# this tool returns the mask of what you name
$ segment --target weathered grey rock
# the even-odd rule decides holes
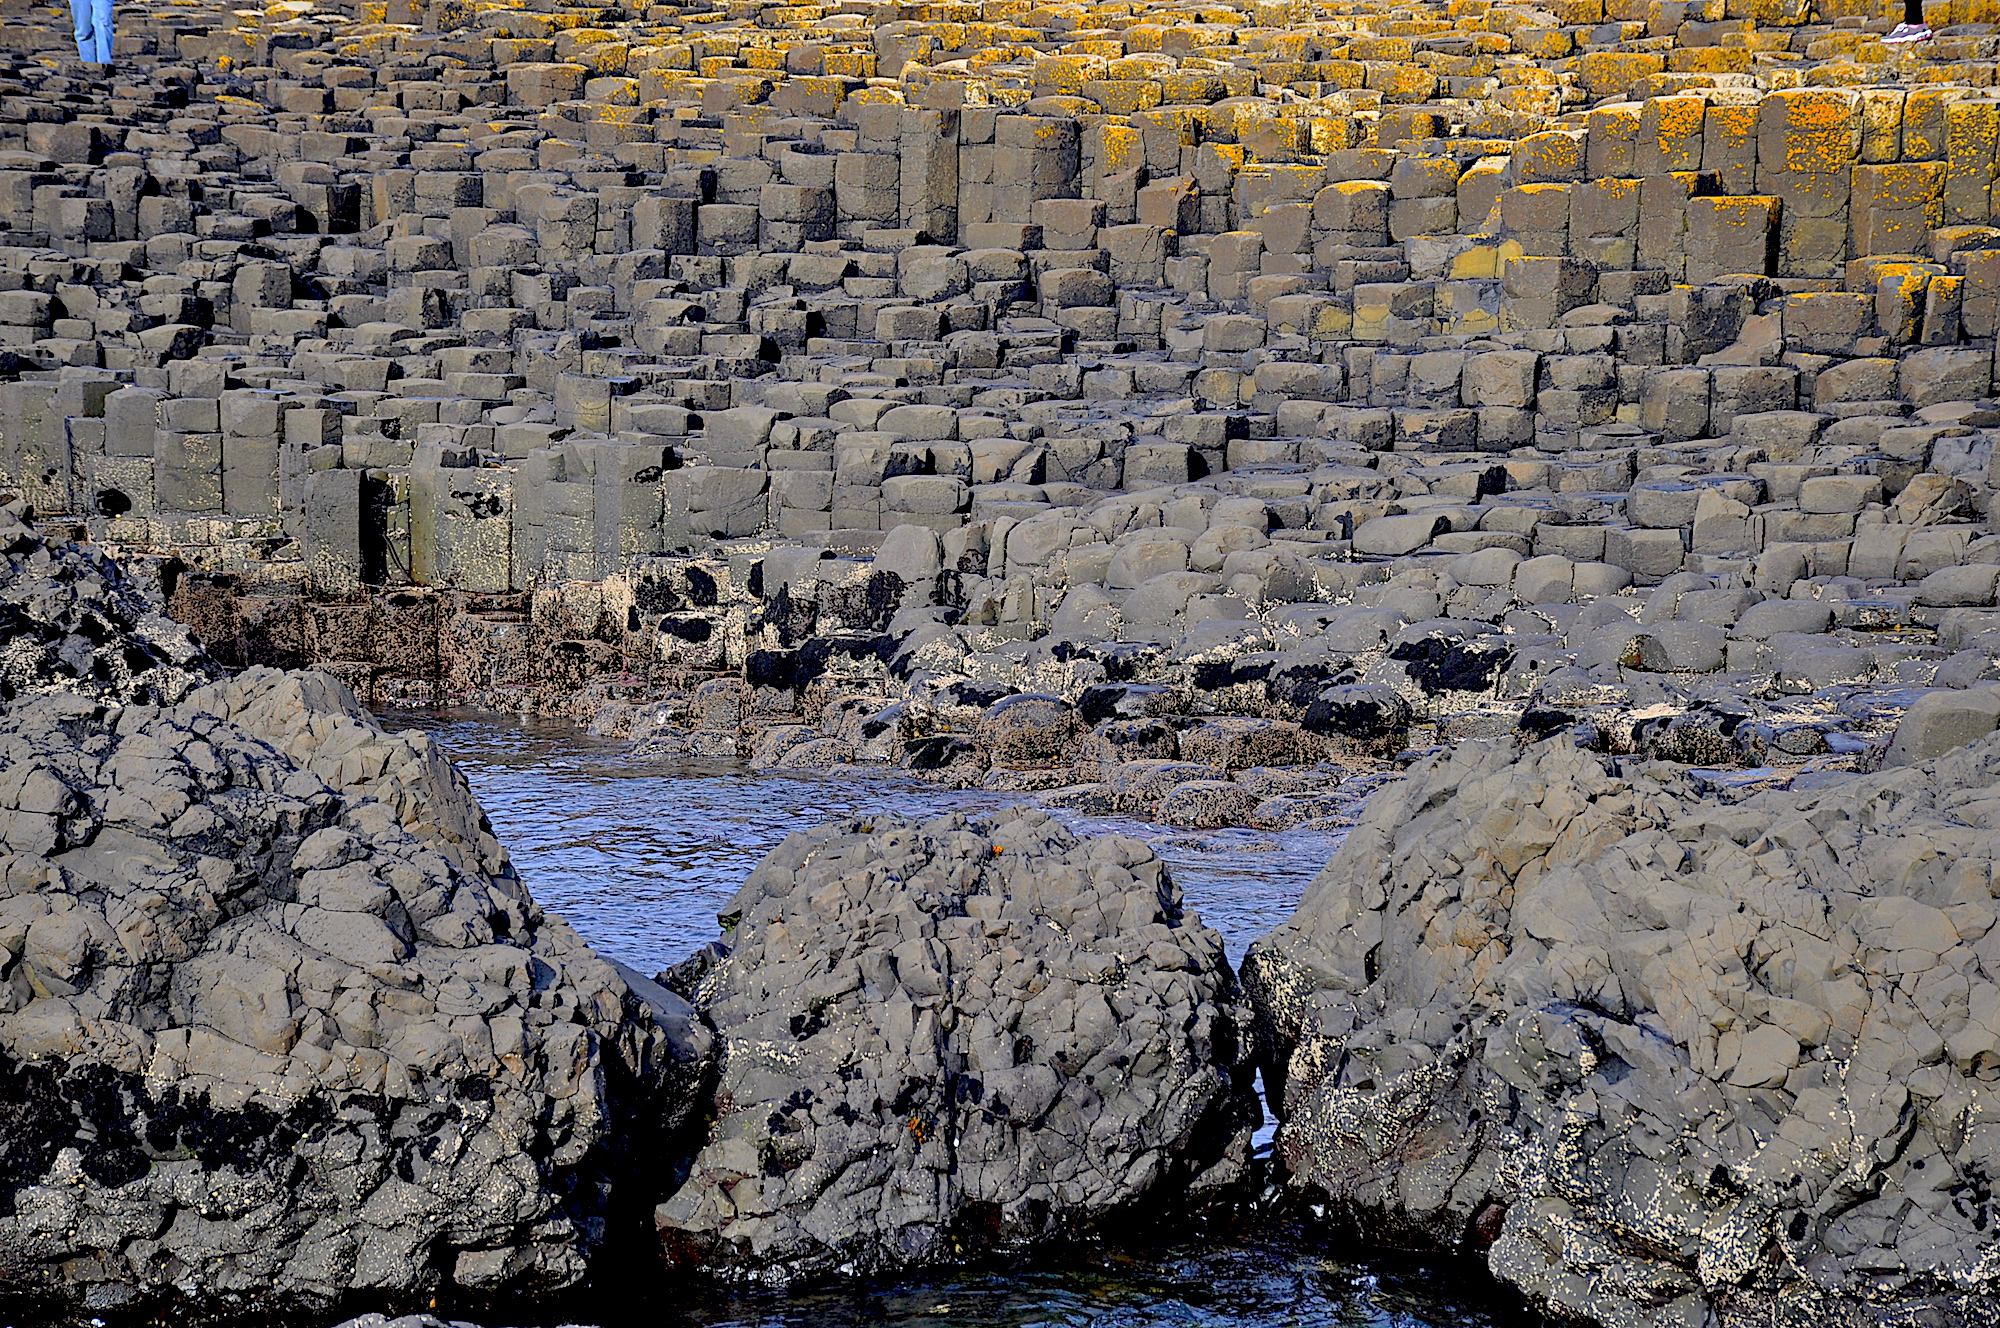
[[[1156,805],[1152,816],[1162,824],[1192,828],[1213,828],[1247,822],[1261,801],[1252,791],[1238,784],[1226,781],[1204,780],[1184,783],[1172,788]]]
[[[668,1257],[743,1278],[775,1280],[828,1272],[869,1272],[953,1261],[974,1250],[1060,1238],[1193,1207],[1243,1181],[1258,1108],[1250,1084],[1247,1018],[1215,934],[1186,912],[1166,869],[1144,844],[1120,836],[1079,840],[1041,811],[994,819],[852,822],[791,835],[752,875],[725,914],[730,954],[700,980],[695,997],[721,1038],[719,1111],[687,1183],[657,1212]]]
[[[0,715],[0,1114],[0,1266],[11,1289],[82,1309],[325,1307],[357,1293],[406,1300],[448,1288],[494,1293],[562,1287],[582,1277],[628,1184],[643,1198],[671,1183],[675,1132],[698,1106],[712,1039],[686,1002],[594,955],[567,926],[536,908],[460,776],[425,734],[387,735],[333,678],[261,669],[187,690],[208,666],[156,628],[145,604],[100,560],[15,528],[0,597],[44,610],[6,623],[0,653],[17,660],[50,648],[71,604],[104,655],[126,652],[132,672],[55,674]]]
[[[2000,1063],[2000,979],[1992,866],[2000,848],[2000,740],[1988,739],[1918,766],[1731,802],[1699,794],[1676,766],[1613,763],[1565,744],[1464,744],[1378,795],[1288,922],[1250,951],[1243,974],[1271,1048],[1264,1075],[1282,1105],[1277,1154],[1291,1188],[1352,1217],[1371,1236],[1484,1254],[1493,1272],[1554,1314],[1606,1325],[1989,1323],[1997,1284],[1985,1180],[2000,1163],[1990,1081]]]
[[[97,549],[49,543],[24,522],[24,505],[14,501],[0,506],[0,636],[0,702],[53,693],[141,703],[172,703],[221,672],[198,650],[185,627],[168,619],[156,599],[123,566]]]
[[[1954,748],[1978,741],[2000,726],[2000,687],[1982,686],[1958,690],[1930,692],[1919,698],[1897,723],[1883,764],[1894,766],[1908,765],[1935,758]]]
[[[1354,533],[1354,545],[1358,552],[1381,556],[1396,556],[1411,553],[1430,543],[1435,536],[1449,529],[1450,525],[1446,518],[1425,513],[1376,517],[1362,524]]]

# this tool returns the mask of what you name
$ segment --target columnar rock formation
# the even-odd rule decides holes
[[[443,692],[586,719],[644,751],[749,757],[763,767],[895,762],[933,778],[1192,826],[1337,824],[1426,749],[1479,739],[1388,796],[1253,971],[1299,1181],[1376,1224],[1448,1243],[1490,1241],[1501,1273],[1564,1312],[1612,1321],[1786,1311],[1808,1284],[1905,1305],[1982,1286],[1982,746],[2000,722],[2000,61],[1986,0],[1928,0],[1936,39],[1907,49],[1878,0],[836,5],[208,1],[125,14],[110,71],[66,55],[53,9],[0,19],[0,487],[21,507],[142,560],[162,602],[147,606],[109,563],[20,531],[11,517],[1,682],[14,928],[0,1036],[30,1143],[7,1155],[17,1276],[92,1303],[557,1283],[575,1277],[607,1201],[598,1179],[619,1166],[622,1109],[661,1131],[691,1113],[710,1037],[683,1003],[540,920],[462,787],[425,742],[382,734],[358,707]],[[709,1137],[684,1202],[660,1214],[676,1250],[777,1276],[840,1265],[852,1233],[813,1216],[859,1138],[932,1166],[942,1144],[850,1100],[840,1040],[888,1046],[940,1094],[985,1044],[869,1023],[885,969],[912,1000],[934,1001],[993,958],[978,906],[1014,869],[965,857],[967,828],[919,832],[951,904],[867,941],[797,1062],[856,1116]],[[1168,889],[1113,851],[1021,831],[1062,878],[1167,931],[1144,959],[1085,940],[1042,963],[1113,957],[1156,1015],[1163,1097],[1069,1191],[988,1193],[990,1157],[893,1213],[868,1184],[837,1194],[893,1264],[942,1257],[967,1222],[1065,1230],[1238,1162],[1238,1052],[1213,948]],[[797,960],[772,900],[830,908],[819,870],[780,855],[705,992],[736,1102],[786,1102],[755,1068],[776,973]],[[310,1183],[244,1208],[280,1157],[324,1147]],[[900,830],[836,840],[860,861],[906,849]],[[354,689],[258,670],[316,662]],[[1103,1090],[1059,1075],[1052,1112]]]
[[[370,700],[442,689],[543,706],[593,685],[578,713],[614,695],[666,704],[665,745],[752,752],[758,726],[804,722],[802,763],[894,757],[970,780],[1021,763],[964,736],[973,695],[1137,684],[1166,691],[1088,698],[1084,726],[1218,709],[1308,725],[1307,755],[1367,756],[1428,735],[1593,722],[1602,741],[1728,764],[1856,755],[1924,688],[1991,673],[1993,407],[1995,44],[1972,0],[1931,4],[1941,35],[1914,49],[1880,43],[1890,19],[1861,4],[1450,1],[1376,13],[1356,4],[655,6],[643,10],[397,3],[386,9],[176,7],[133,17],[109,78],[51,58],[63,33],[40,17],[9,22],[14,95],[0,108],[4,306],[18,381],[0,388],[0,473],[42,513],[71,514],[102,540],[172,556],[176,611],[228,663],[326,663]],[[1127,787],[1092,759],[1026,781]],[[690,695],[717,673],[748,683],[740,711]],[[1242,818],[1272,792],[1255,786],[1189,816]]]
[[[598,955],[531,900],[461,776],[425,734],[389,734],[326,674],[254,668],[225,679],[112,559],[34,532],[16,502],[0,508],[0,662],[0,1210],[0,1295],[89,1310],[265,1314],[544,1292],[628,1274],[653,1236],[685,1272],[775,1279],[932,1264],[1135,1224],[1245,1193],[1256,1124],[1249,1018],[1217,936],[1191,916],[1152,850],[1129,838],[1077,839],[1042,812],[912,825],[861,823],[795,835],[751,876],[726,920],[725,942],[654,982]]]

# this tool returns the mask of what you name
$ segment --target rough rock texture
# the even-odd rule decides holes
[[[78,687],[12,699],[0,712],[0,1274],[7,1288],[99,1310],[171,1303],[214,1308],[326,1304],[356,1291],[393,1305],[453,1286],[487,1292],[554,1287],[577,1280],[604,1233],[613,1176],[638,1180],[668,1163],[670,1137],[697,1099],[711,1039],[684,1001],[594,955],[565,924],[540,914],[461,778],[424,734],[386,735],[341,685],[326,676],[261,670],[187,690],[202,662],[127,633],[95,656],[128,659],[130,675],[77,665]],[[84,661],[93,628],[141,623],[145,609],[114,569],[7,520],[0,600],[25,607],[0,632],[0,656]]]
[[[1247,1019],[1216,934],[1183,910],[1179,892],[1150,848],[1126,837],[1076,838],[1043,812],[990,820],[952,816],[924,823],[849,823],[793,834],[753,874],[732,904],[731,954],[701,976],[696,996],[722,1043],[717,1119],[688,1184],[657,1213],[668,1254],[727,1273],[776,1280],[830,1270],[863,1272],[947,1261],[977,1247],[1021,1243],[1171,1211],[1179,1215],[1243,1178],[1259,1110],[1251,1087]]]
[[[221,673],[191,639],[188,628],[168,618],[144,587],[103,551],[82,545],[51,545],[24,524],[25,506],[15,500],[0,507],[0,541],[10,570],[0,578],[0,704],[35,695],[62,693],[119,702],[170,703]]]
[[[1993,1182],[2000,1169],[2000,931],[1995,929],[1994,864],[2000,849],[2000,741],[1989,739],[1921,765],[1732,802],[1698,796],[1685,774],[1663,765],[1618,764],[1563,743],[1464,745],[1381,793],[1286,924],[1251,950],[1245,986],[1273,1040],[1267,1079],[1282,1095],[1279,1155],[1293,1187],[1381,1236],[1485,1251],[1493,1272],[1557,1314],[1613,1325],[1991,1323],[2000,1310]]]

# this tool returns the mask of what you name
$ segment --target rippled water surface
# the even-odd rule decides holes
[[[940,789],[889,771],[751,773],[743,762],[723,760],[638,761],[628,757],[625,743],[590,738],[566,723],[509,720],[481,713],[416,711],[390,714],[389,725],[426,728],[442,741],[465,772],[538,901],[570,922],[600,950],[648,973],[677,962],[716,936],[716,916],[762,857],[791,831],[842,817],[893,815],[923,819],[954,810],[992,810],[1033,801],[1024,795]],[[1239,961],[1247,944],[1282,921],[1338,842],[1334,835],[1308,831],[1266,832],[1243,829],[1191,832],[1120,817],[1092,817],[1058,812],[1079,832],[1122,832],[1149,840],[1168,862],[1189,903],[1225,937],[1232,960]]]
[[[1016,795],[939,790],[891,773],[753,774],[737,761],[635,762],[620,743],[590,739],[566,724],[518,722],[481,713],[419,711],[384,716],[391,727],[414,726],[434,732],[461,765],[536,898],[601,950],[649,973],[674,963],[716,936],[716,916],[762,856],[792,830],[853,815],[926,817],[952,810],[997,809],[1028,800]],[[1272,1226],[1245,1237],[1216,1236],[1184,1245],[1082,1254],[1041,1264],[865,1282],[812,1293],[680,1296],[636,1315],[618,1287],[604,1288],[608,1303],[589,1307],[596,1322],[683,1328],[1232,1328],[1518,1328],[1536,1322],[1488,1295],[1483,1276],[1462,1266],[1437,1267],[1326,1248],[1326,1241]],[[1080,831],[1117,831],[1146,838],[1166,857],[1189,903],[1224,935],[1234,961],[1251,941],[1284,919],[1338,840],[1321,832],[1180,831],[1133,820],[1061,814]]]

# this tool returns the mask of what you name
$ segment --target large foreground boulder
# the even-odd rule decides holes
[[[923,823],[854,822],[791,835],[750,877],[725,916],[731,953],[702,977],[696,997],[722,1042],[716,1121],[686,1185],[657,1213],[668,1255],[737,1276],[777,1280],[835,1270],[865,1272],[950,1261],[977,1249],[1071,1235],[1108,1223],[1191,1210],[1243,1178],[1259,1110],[1251,1082],[1245,1016],[1217,934],[1183,910],[1178,889],[1148,846],[1124,837],[1078,839],[1043,812],[1017,811],[992,820],[951,816]]]
[[[529,898],[462,778],[424,734],[389,735],[330,677],[259,670],[220,682],[113,566],[7,521],[0,581],[0,661],[27,660],[0,712],[0,1285],[89,1310],[183,1307],[207,1311],[326,1306],[361,1293],[381,1304],[416,1304],[454,1288],[490,1293],[565,1286],[581,1277],[617,1203],[650,1204],[671,1182],[673,1136],[699,1101],[711,1039],[686,1002],[600,958]]]
[[[1484,1252],[1494,1273],[1564,1319],[1637,1326],[1991,1323],[2000,1317],[2000,1199],[2000,930],[1995,930],[1995,856],[2000,853],[2000,740],[1988,740],[1913,767],[1729,803],[1701,795],[1676,768],[1616,764],[1565,745],[1466,744],[1381,793],[1284,926],[1251,949],[1245,985],[1273,1039],[1267,1076],[1283,1106],[1278,1152],[1292,1186],[1381,1238]]]

